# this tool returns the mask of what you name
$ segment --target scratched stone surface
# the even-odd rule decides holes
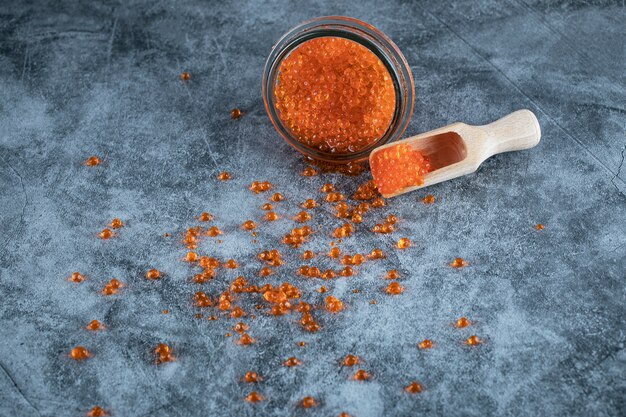
[[[622,1],[550,1],[527,0],[342,2],[315,0],[304,3],[168,1],[4,1],[0,10],[0,416],[81,416],[98,404],[115,416],[312,415],[392,416],[411,415],[480,416],[504,415],[613,416],[626,415],[626,198],[625,137],[626,12]],[[260,90],[262,67],[272,44],[289,28],[309,18],[330,14],[349,15],[377,25],[399,45],[411,66],[416,84],[415,112],[407,134],[415,134],[458,121],[482,125],[523,107],[536,112],[544,135],[537,149],[488,159],[476,174],[430,188],[438,201],[430,207],[420,202],[426,192],[407,194],[368,214],[355,235],[340,245],[348,253],[384,248],[389,258],[360,266],[355,277],[323,281],[296,276],[301,250],[327,251],[331,230],[341,224],[328,203],[313,211],[315,236],[298,251],[278,243],[294,225],[290,218],[306,198],[321,198],[320,185],[331,181],[348,195],[365,179],[328,174],[307,179],[298,174],[306,164],[273,130],[264,110]],[[200,289],[217,296],[240,273],[254,283],[289,281],[303,290],[303,298],[319,306],[325,296],[314,291],[322,285],[346,303],[346,311],[336,315],[315,311],[323,330],[305,334],[294,315],[275,318],[253,307],[263,303],[259,295],[240,295],[235,302],[257,318],[244,318],[257,344],[244,348],[226,336],[236,321],[222,316],[216,321],[196,318],[191,296]],[[200,286],[189,281],[194,269],[180,260],[186,252],[179,235],[205,209],[225,231],[222,244],[204,238],[198,252],[241,262],[238,271],[220,270],[214,281]],[[270,180],[288,199],[275,205],[282,219],[270,225],[262,221],[260,205],[268,199],[246,189],[253,180]],[[279,247],[287,261],[271,278],[259,278],[258,251]],[[355,370],[338,365],[348,352],[361,356],[373,380],[361,383],[350,380]],[[383,294],[385,270],[397,268],[406,291],[396,298]],[[396,234],[377,236],[367,230],[391,212],[401,218]],[[177,362],[156,366],[151,352],[162,341],[175,348]],[[103,242],[95,235],[115,216],[128,223],[113,240]],[[98,293],[112,276],[127,284],[120,294],[106,298]],[[81,364],[67,358],[70,348],[84,344],[94,356]],[[257,244],[239,225],[248,218],[259,221]],[[246,371],[255,370],[265,378],[254,388],[239,381]],[[415,243],[408,251],[393,250],[393,241],[406,235]],[[425,385],[424,393],[412,396],[402,390],[413,379]],[[83,329],[92,319],[100,319],[108,328],[96,335]],[[165,278],[151,283],[142,277],[147,268],[164,270]],[[319,400],[316,410],[302,410],[297,404],[307,394]],[[242,399],[255,388],[267,399],[253,406]],[[462,315],[474,321],[470,328],[456,329],[450,323]],[[103,157],[103,165],[90,169],[81,163],[93,154]],[[460,255],[472,264],[458,271],[447,264]],[[75,270],[89,276],[81,285],[65,280]],[[422,352],[415,345],[424,338],[435,340],[435,348]],[[471,349],[462,342],[473,333],[485,342]],[[325,268],[337,266],[322,254],[310,262]],[[304,362],[291,370],[280,365],[290,355]],[[232,172],[234,179],[223,183],[214,178],[221,169]],[[245,111],[240,121],[228,117],[234,106]],[[189,82],[179,80],[181,71],[192,73]]]

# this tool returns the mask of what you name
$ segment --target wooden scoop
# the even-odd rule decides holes
[[[409,145],[429,158],[431,163],[431,171],[425,176],[423,185],[403,188],[391,194],[383,194],[384,198],[392,197],[475,172],[484,161],[495,154],[532,148],[539,143],[541,134],[539,124],[535,115],[529,110],[524,109],[512,113],[490,124],[481,126],[474,126],[459,122],[415,136],[402,140],[387,144],[375,149],[370,155],[370,164],[375,153],[382,149],[404,143]]]

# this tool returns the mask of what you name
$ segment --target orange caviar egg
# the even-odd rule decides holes
[[[302,347],[306,346],[306,342],[302,341],[301,341],[296,344],[300,347]]]
[[[302,205],[303,208],[308,209],[312,209],[316,207],[317,207],[317,202],[313,199],[307,199]]]
[[[265,220],[270,221],[274,221],[278,219],[279,218],[278,216],[275,212],[271,211],[270,211],[265,214]]]
[[[422,385],[420,383],[413,381],[405,388],[405,391],[408,393],[414,394],[421,393],[423,389]]]
[[[329,257],[337,259],[340,256],[341,252],[340,248],[338,247],[334,247],[332,248],[331,248],[328,254]]]
[[[165,343],[161,343],[155,348],[154,353],[157,355],[156,362],[158,364],[175,361],[176,358],[174,357],[172,348]]]
[[[207,230],[206,234],[211,237],[216,237],[223,234],[223,233],[217,226],[213,226],[208,229]]]
[[[319,293],[325,293],[327,292],[327,288],[325,286],[321,286],[318,290]]]
[[[369,380],[371,377],[371,375],[367,372],[364,370],[358,370],[353,377],[354,380],[361,381]]]
[[[257,383],[261,381],[262,379],[256,372],[250,371],[248,372],[247,372],[243,378],[243,381],[249,383]]]
[[[193,281],[196,283],[205,283],[214,278],[216,273],[212,270],[206,270],[201,273],[197,274],[194,275]]]
[[[197,261],[198,259],[198,255],[194,252],[190,252],[192,251],[186,253],[185,259],[186,261],[192,263]]]
[[[355,355],[351,354],[349,354],[343,359],[342,364],[345,366],[353,366],[358,364],[361,362],[359,357]]]
[[[410,239],[406,238],[403,238],[399,239],[396,246],[400,249],[406,249],[410,247],[411,246],[411,242]]]
[[[231,110],[230,114],[232,119],[239,119],[242,115],[243,113],[239,108],[235,108]]]
[[[245,397],[245,400],[248,402],[252,403],[256,403],[264,400],[264,397],[262,395],[255,391],[252,391],[249,395]]]
[[[377,208],[383,207],[386,205],[386,201],[381,197],[377,197],[371,202],[371,206]]]
[[[277,202],[284,201],[285,199],[285,197],[280,193],[274,193],[271,198],[272,201]]]
[[[102,408],[98,406],[94,406],[86,415],[88,417],[104,417],[110,415],[107,411]]]
[[[249,326],[242,322],[238,322],[234,327],[235,332],[240,333],[242,333],[248,330],[249,328]]]
[[[432,348],[434,344],[433,344],[432,340],[428,339],[426,339],[419,343],[418,347],[421,349],[428,349]]]
[[[207,212],[203,212],[199,215],[198,219],[199,221],[204,222],[212,221],[213,220],[213,216],[209,213]]]
[[[312,216],[308,213],[305,211],[301,211],[301,212],[297,214],[294,218],[295,221],[301,222],[305,222],[311,220]]]
[[[287,296],[282,290],[278,289],[272,289],[274,290],[269,290],[263,293],[263,296],[265,300],[271,303],[279,303],[287,300]]]
[[[343,310],[344,306],[343,307],[343,302],[337,298],[332,296],[328,296],[325,300],[325,306],[326,310],[332,313],[337,313]]]
[[[313,252],[309,250],[303,252],[302,257],[304,259],[312,259],[314,256],[314,252]]]
[[[262,210],[266,211],[273,210],[273,205],[270,203],[264,203],[261,207]]]
[[[304,169],[302,173],[303,176],[310,177],[319,175],[319,172],[315,169],[314,168],[309,166]]]
[[[201,291],[199,291],[195,293],[194,298],[194,302],[197,307],[202,307],[200,308],[208,307],[213,305],[213,303],[207,295],[207,294]]]
[[[276,109],[283,124],[290,127],[297,140],[307,146],[324,152],[341,153],[353,153],[367,148],[386,132],[392,120],[396,104],[395,89],[389,72],[379,58],[363,45],[347,39],[335,37],[320,37],[304,42],[296,48],[280,63],[278,79],[274,90]]]
[[[272,184],[270,182],[266,181],[261,182],[257,181],[255,181],[251,184],[250,188],[253,192],[257,194],[268,191],[272,188]]]
[[[122,227],[124,224],[121,219],[117,218],[113,218],[110,224],[110,227],[114,229],[118,229]]]
[[[84,281],[86,277],[82,274],[79,272],[75,272],[67,279],[70,281],[74,282],[79,283]]]
[[[398,217],[392,214],[390,215],[388,215],[385,221],[386,221],[387,224],[394,224],[398,222]]]
[[[339,414],[339,417],[351,417],[350,414],[347,413],[347,412],[343,412]]]
[[[329,183],[325,183],[322,187],[321,190],[322,192],[329,193],[335,191],[335,188],[333,184]]]
[[[539,223],[535,226],[536,230],[542,230],[546,227],[543,224]]]
[[[341,276],[345,277],[349,277],[353,275],[354,273],[353,269],[349,266],[346,266],[339,272]]]
[[[376,259],[381,259],[385,258],[385,256],[384,252],[380,249],[373,249],[368,256],[368,258],[373,260]]]
[[[151,269],[146,273],[145,277],[150,280],[155,280],[160,278],[161,277],[161,273],[159,270],[155,269]]]
[[[371,158],[371,170],[379,192],[384,195],[392,194],[405,188],[415,186],[421,186],[424,182],[424,177],[430,170],[430,162],[422,153],[414,149],[406,143],[402,143],[388,147],[374,153]]]
[[[353,213],[350,219],[353,223],[358,224],[360,224],[362,221],[362,217],[360,214],[356,213]]]
[[[465,317],[460,317],[456,322],[456,327],[460,328],[464,328],[469,326],[471,324],[469,320]]]
[[[76,346],[70,351],[69,356],[73,359],[79,361],[87,359],[91,357],[92,355],[85,347],[81,346]]]
[[[291,367],[297,366],[302,364],[302,361],[301,361],[295,357],[290,357],[284,363],[283,362],[284,366]]]
[[[430,194],[428,195],[426,195],[422,200],[423,203],[426,204],[431,204],[435,203],[436,199],[436,197]]]
[[[231,317],[234,318],[240,318],[244,316],[245,314],[245,313],[241,307],[235,307],[231,312]]]
[[[394,281],[387,286],[386,291],[388,294],[393,295],[398,295],[404,292],[404,286],[403,288],[398,282]]]
[[[304,398],[303,398],[300,403],[303,408],[309,408],[317,406],[317,402],[316,401],[313,397],[308,396]]]
[[[103,296],[104,295],[112,295],[117,293],[119,289],[123,287],[123,284],[118,280],[114,278],[112,279],[111,279],[109,283],[107,283],[102,291]]]
[[[462,268],[469,265],[469,263],[462,258],[455,258],[455,260],[449,265],[451,266],[458,269]]]
[[[190,78],[190,73],[188,72],[182,72],[180,75],[181,80],[186,81],[188,81]]]
[[[88,158],[84,163],[86,166],[90,166],[90,167],[99,165],[101,163],[101,159],[97,156],[92,156]]]
[[[391,280],[399,278],[400,275],[398,271],[394,269],[388,271],[386,277],[387,279],[391,279]]]
[[[246,346],[255,343],[255,341],[251,336],[246,333],[243,333],[240,338],[237,342],[237,344],[244,346]]]
[[[273,274],[273,270],[269,267],[264,267],[259,271],[259,275],[265,277],[270,275]]]
[[[249,231],[256,229],[257,226],[255,222],[251,220],[247,220],[247,221],[243,223],[242,228]]]
[[[162,309],[162,314],[169,314],[169,310],[168,309],[164,309],[163,311]]]
[[[359,185],[359,186],[353,197],[356,200],[370,200],[377,197],[377,187],[375,181],[371,180],[363,184]]]
[[[230,269],[234,269],[238,268],[238,265],[236,261],[232,259],[230,259],[223,265],[227,268]]]
[[[329,193],[328,193],[325,199],[328,202],[339,202],[345,199],[345,197],[342,193],[336,192],[331,192]]]
[[[110,239],[114,235],[112,231],[110,229],[106,228],[105,227],[98,235],[99,237],[104,240]]]
[[[476,335],[472,335],[466,340],[466,344],[473,346],[474,346],[478,345],[482,343],[482,340],[477,337]]]
[[[94,331],[102,330],[104,329],[104,325],[103,325],[97,320],[92,320],[86,327],[87,330]]]

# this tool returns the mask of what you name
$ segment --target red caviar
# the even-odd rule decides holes
[[[266,181],[261,182],[257,181],[255,181],[251,184],[250,188],[253,192],[257,194],[268,191],[272,188],[272,184],[270,182]]]
[[[343,302],[337,298],[332,296],[328,296],[325,300],[325,306],[326,310],[332,313],[337,313],[343,310],[344,306],[343,307]]]
[[[386,278],[391,280],[399,278],[400,275],[398,271],[394,269],[393,270],[389,270],[386,275]]]
[[[83,282],[86,278],[84,275],[79,272],[75,272],[67,279],[70,281],[77,283]]]
[[[84,360],[89,358],[92,356],[91,352],[84,347],[82,346],[76,346],[71,350],[69,354],[70,358],[71,358],[78,361]]]
[[[297,366],[302,364],[302,361],[301,361],[295,357],[290,357],[284,363],[283,362],[284,366],[291,367]]]
[[[190,73],[188,72],[182,72],[180,75],[181,80],[186,81],[188,81],[190,78]]]
[[[354,380],[361,381],[365,381],[371,379],[371,375],[367,372],[364,370],[358,370],[353,377]]]
[[[210,213],[206,212],[202,212],[198,218],[199,221],[204,222],[212,221],[213,220],[213,216]]]
[[[251,403],[256,403],[264,400],[264,398],[262,395],[255,391],[253,391],[247,396],[246,396],[245,400]]]
[[[161,277],[161,273],[159,270],[155,269],[150,269],[145,275],[147,279],[151,280],[155,280],[160,278]]]
[[[256,372],[250,371],[248,372],[247,372],[243,378],[243,381],[249,383],[257,383],[261,381],[262,379]]]
[[[471,324],[469,320],[465,317],[460,317],[456,322],[456,327],[460,328],[464,328],[469,326]]]
[[[114,229],[118,229],[122,227],[124,224],[121,219],[117,218],[113,218],[110,224],[110,227]]]
[[[406,238],[403,238],[399,239],[396,246],[400,249],[406,249],[410,247],[411,246],[411,242],[410,239]]]
[[[405,390],[407,393],[414,394],[421,393],[423,389],[422,385],[420,383],[413,381],[405,388]]]
[[[87,330],[94,331],[102,330],[104,329],[104,325],[103,325],[97,320],[92,320],[86,327]]]
[[[270,211],[265,214],[265,220],[270,221],[275,221],[279,218],[277,214],[275,212],[271,211]]]
[[[394,281],[387,286],[386,291],[388,294],[393,295],[398,295],[404,292],[404,286],[403,288],[398,282]]]
[[[175,356],[173,355],[173,351],[171,347],[164,343],[160,343],[155,349],[154,352],[156,356],[156,363],[158,364],[175,361]]]
[[[316,207],[317,207],[317,202],[313,199],[307,199],[302,205],[303,208],[308,209],[312,209]]]
[[[353,366],[360,363],[361,362],[359,357],[355,355],[351,354],[349,354],[343,359],[342,364],[345,366]]]
[[[243,113],[239,108],[235,108],[231,110],[230,114],[232,119],[239,119],[242,115]]]
[[[536,230],[542,230],[546,227],[543,224],[539,223],[537,225],[536,223],[536,227],[535,225]]]
[[[436,199],[436,197],[430,194],[428,195],[426,195],[422,200],[423,203],[426,204],[431,204],[435,203]]]
[[[374,153],[370,159],[372,172],[375,181],[379,192],[384,195],[392,194],[407,187],[424,185],[424,177],[430,170],[430,161],[421,153],[405,143],[400,144],[388,147]]]
[[[85,415],[88,417],[104,417],[109,415],[109,413],[105,410],[99,406],[95,406]]]
[[[466,261],[462,258],[455,258],[455,260],[449,265],[452,267],[459,269],[469,265],[469,262]]]
[[[418,347],[421,349],[429,349],[433,347],[434,345],[434,343],[429,339],[424,339],[423,341],[419,343]]]
[[[300,404],[303,408],[309,408],[317,406],[317,402],[316,401],[313,397],[308,396],[304,398],[303,398]]]
[[[471,346],[475,346],[481,344],[482,342],[483,341],[476,336],[477,335],[472,335],[466,340],[466,344]]]
[[[112,279],[111,279],[109,283],[107,283],[102,291],[103,296],[104,295],[112,295],[117,293],[119,289],[123,287],[123,283],[122,283],[118,280],[114,278]]]
[[[303,176],[310,177],[319,175],[319,171],[318,171],[312,167],[309,166],[304,169],[302,173]]]
[[[105,240],[109,239],[114,236],[114,234],[110,229],[106,228],[102,230],[98,235],[101,239]]]
[[[91,156],[83,163],[87,166],[88,166],[92,167],[101,164],[101,159],[97,156]]]
[[[276,109],[283,124],[289,128],[301,143],[324,152],[343,153],[357,152],[370,146],[386,132],[392,120],[396,104],[395,90],[389,72],[379,58],[367,48],[351,40],[335,37],[321,37],[304,42],[282,60],[275,89]]]

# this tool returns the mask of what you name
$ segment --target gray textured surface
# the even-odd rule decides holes
[[[625,81],[624,2],[507,0],[352,3],[313,1],[306,4],[235,2],[229,5],[196,1],[80,2],[4,1],[0,4],[0,416],[78,416],[98,403],[118,416],[335,415],[344,410],[355,416],[428,415],[622,415],[626,414],[625,289],[626,254]],[[298,211],[294,203],[316,196],[320,184],[330,180],[349,192],[358,180],[337,176],[301,178],[302,161],[275,133],[261,104],[260,81],[264,60],[273,42],[287,29],[308,18],[330,14],[350,15],[373,23],[395,40],[411,64],[416,83],[416,110],[408,132],[414,134],[456,121],[483,124],[522,107],[536,111],[543,129],[543,142],[533,151],[493,157],[475,175],[431,188],[439,201],[432,207],[418,202],[424,193],[405,195],[368,217],[363,229],[390,212],[401,217],[400,231],[389,238],[364,233],[343,245],[350,251],[382,247],[393,255],[388,260],[361,266],[358,276],[324,283],[349,306],[338,316],[319,315],[323,331],[304,335],[293,317],[247,319],[259,344],[243,349],[224,336],[235,320],[197,320],[189,299],[198,286],[188,282],[192,271],[180,261],[186,249],[164,232],[180,233],[201,210],[213,212],[226,232],[223,245],[205,241],[200,251],[241,261],[241,272],[253,281],[260,266],[252,256],[262,249],[282,246],[274,242],[293,225],[289,219],[261,229],[257,246],[237,227],[248,218],[260,219],[259,207],[266,198],[245,190],[250,181],[268,179],[289,198],[277,210],[286,217]],[[319,302],[323,297],[314,291],[321,283],[295,277],[296,251],[283,250],[290,261],[269,282],[291,281],[305,290],[308,301]],[[354,383],[336,361],[348,353],[362,354],[373,381]],[[322,250],[339,221],[318,208],[314,227],[321,231],[305,249]],[[406,293],[393,299],[381,293],[383,271],[393,265],[402,271]],[[251,368],[266,377],[257,389],[269,399],[253,407],[241,400],[252,388],[238,381]],[[157,368],[149,352],[160,341],[172,343],[180,360]],[[103,243],[94,234],[116,215],[129,223],[118,238]],[[111,276],[129,284],[121,295],[105,298],[97,293]],[[77,343],[91,348],[96,356],[83,363],[71,362],[66,353]],[[204,288],[215,295],[237,274],[225,271]],[[295,403],[306,395],[316,396],[322,404],[315,412],[298,410]],[[401,253],[391,249],[392,238],[411,236],[416,247]],[[402,388],[415,378],[428,387],[422,395],[409,397]],[[449,323],[463,314],[478,322],[471,329],[455,330]],[[155,283],[141,277],[149,266],[164,270],[168,277]],[[483,346],[470,350],[460,342],[472,332],[487,340]],[[97,317],[109,330],[93,335],[80,328]],[[80,163],[93,153],[105,157],[104,165],[89,170]],[[460,272],[445,265],[459,255],[473,264]],[[279,364],[293,354],[305,361],[300,368],[286,369]],[[435,350],[419,352],[415,343],[426,337],[436,340]],[[64,280],[75,269],[90,277],[78,286]],[[236,176],[230,183],[217,183],[215,174],[225,168]],[[247,114],[233,122],[227,111],[239,105]],[[242,304],[249,312],[257,300],[242,296]],[[177,78],[184,69],[193,74],[186,85]],[[532,228],[539,221],[548,227],[540,233]],[[301,339],[310,343],[303,349],[294,344]]]

